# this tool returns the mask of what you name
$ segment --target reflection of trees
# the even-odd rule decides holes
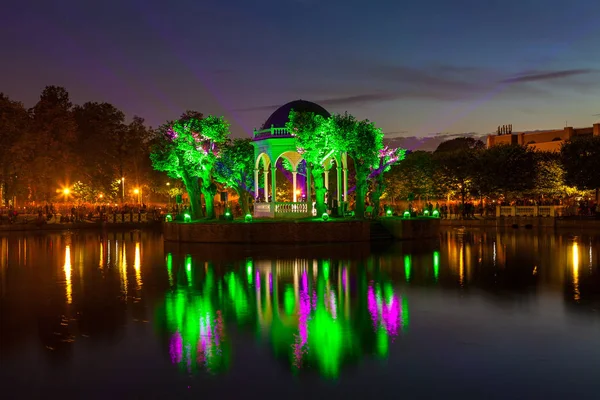
[[[222,294],[221,287],[216,285],[213,268],[209,267],[202,278],[202,285],[197,284],[201,280],[195,275],[200,270],[194,267],[192,258],[188,254],[185,258],[183,268],[178,269],[179,274],[170,292],[166,294],[164,304],[157,311],[157,319],[164,334],[168,335],[170,359],[172,363],[189,372],[194,372],[201,367],[212,373],[222,372],[229,368],[229,349],[227,345],[225,329],[222,312],[218,305],[222,302]],[[167,254],[167,267],[170,278],[173,273],[173,255]]]
[[[401,318],[401,309],[407,305],[396,295],[390,281],[378,276],[362,278],[353,300],[351,296],[350,266],[326,260],[311,262],[301,260],[254,264],[251,260],[223,267],[207,263],[203,271],[187,255],[181,267],[177,268],[174,255],[166,254],[167,270],[178,277],[172,291],[166,295],[164,306],[159,309],[157,316],[166,337],[172,362],[189,371],[193,371],[202,365],[211,372],[225,371],[229,363],[228,353],[224,350],[226,326],[232,323],[262,332],[270,343],[277,358],[288,361],[292,371],[315,370],[325,377],[334,378],[340,374],[342,366],[370,354],[387,355],[390,339],[399,333],[401,324],[408,321]]]

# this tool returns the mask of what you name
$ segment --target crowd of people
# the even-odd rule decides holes
[[[87,204],[60,204],[48,203],[43,205],[28,205],[21,207],[0,207],[0,224],[29,223],[35,223],[39,225],[50,223],[68,223],[112,221],[116,220],[116,216],[120,216],[122,221],[126,220],[127,215],[129,221],[137,221],[134,216],[145,215],[147,220],[159,220],[164,207],[158,206],[149,206],[145,204],[131,204],[115,205],[105,204],[101,205]],[[137,220],[141,220],[138,216]]]

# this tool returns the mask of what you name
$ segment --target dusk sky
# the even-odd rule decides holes
[[[491,0],[369,1],[342,0],[168,1],[131,1],[11,0],[3,2],[0,14],[0,91],[31,108],[46,85],[66,86],[74,103],[106,100],[124,111],[129,118],[140,114],[152,127],[179,116],[186,108],[227,117],[236,136],[248,135],[263,123],[277,106],[296,99],[315,100],[331,112],[347,112],[372,120],[391,136],[431,136],[437,133],[457,134],[465,132],[490,133],[503,124],[513,124],[515,131],[560,128],[565,126],[590,126],[600,118],[600,0],[534,0],[500,1]]]

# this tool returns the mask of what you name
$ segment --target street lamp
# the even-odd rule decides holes
[[[124,202],[125,190],[124,181],[125,183],[125,178],[123,177],[121,178],[122,186],[122,202]]]
[[[170,201],[171,197],[170,192],[170,182],[167,182],[166,185],[168,188],[168,208],[170,208]]]
[[[68,196],[70,193],[70,189],[68,188],[64,188],[63,190],[63,194],[66,196]]]
[[[138,195],[138,203],[141,204],[141,190],[137,188],[135,189],[134,190],[134,194]]]

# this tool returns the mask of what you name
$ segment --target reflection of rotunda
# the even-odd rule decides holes
[[[294,137],[285,126],[289,118],[290,111],[303,112],[309,112],[326,117],[330,116],[329,112],[316,103],[302,100],[296,100],[279,107],[266,121],[260,130],[254,130],[255,168],[254,175],[256,200],[254,212],[256,217],[300,217],[312,215],[311,165],[307,165],[298,150],[296,141]],[[347,191],[347,174],[348,166],[346,153],[333,151],[325,156],[321,164],[325,167],[324,183],[330,200],[336,199],[339,205],[346,199]],[[282,175],[287,179],[291,178],[292,198],[287,201],[277,201],[277,174]],[[335,187],[330,189],[329,181],[331,169],[335,167]],[[283,166],[282,161],[286,159],[291,167],[291,177],[286,176],[286,170]],[[259,173],[262,169],[263,175],[263,189],[261,194],[259,186]],[[342,190],[342,175],[343,177],[343,193]],[[269,185],[269,171],[271,176]]]

